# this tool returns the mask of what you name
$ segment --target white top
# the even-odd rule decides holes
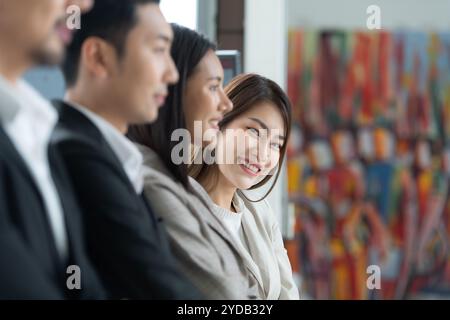
[[[241,208],[235,204],[234,206],[237,212],[233,212],[229,210],[223,208],[213,203],[214,213],[222,222],[230,233],[235,237],[235,240],[241,241],[242,221],[242,216],[243,216]]]
[[[72,106],[85,115],[99,130],[120,161],[126,174],[132,183],[137,193],[140,194],[143,192],[143,188],[144,182],[142,169],[143,157],[138,148],[117,129],[107,121],[100,116],[86,108],[71,102],[67,102]]]
[[[57,113],[51,104],[47,101],[34,89],[25,82],[20,79],[15,86],[0,75],[0,121],[6,133],[13,143],[29,169],[32,177],[41,193],[46,209],[58,252],[63,260],[67,257],[68,244],[64,214],[60,198],[51,175],[51,171],[48,158],[48,148],[50,137],[58,119]]]
[[[230,232],[231,237],[237,239],[236,243],[240,250],[241,255],[247,268],[253,275],[258,282],[259,290],[259,296],[268,300],[295,300],[299,299],[299,291],[293,278],[291,265],[283,241],[281,232],[279,228],[277,220],[268,202],[264,200],[254,204],[237,194],[233,198],[234,208],[239,212],[235,213],[215,205],[210,198],[215,215],[221,218],[222,223]],[[197,191],[207,193],[202,187],[194,185]]]

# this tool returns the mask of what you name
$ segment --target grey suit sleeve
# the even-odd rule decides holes
[[[247,292],[238,292],[242,289],[242,284],[236,285],[236,276],[225,273],[221,259],[220,254],[208,240],[208,232],[211,232],[206,228],[202,228],[202,224],[189,210],[180,198],[171,190],[160,185],[147,183],[145,187],[145,192],[147,197],[151,202],[156,214],[163,218],[170,240],[172,251],[180,266],[187,276],[202,292],[208,299],[248,299]]]

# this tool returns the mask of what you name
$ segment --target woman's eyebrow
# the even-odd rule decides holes
[[[266,124],[261,120],[256,118],[247,118],[249,119],[256,122],[264,129],[269,131],[270,130]],[[282,135],[278,135],[277,138],[284,141],[286,140],[286,137]]]
[[[260,119],[254,118],[247,118],[258,123],[263,129],[268,130],[269,130],[268,126],[262,121]]]
[[[222,77],[218,76],[213,76],[211,77],[210,77],[206,80],[210,81],[215,80],[220,82],[222,81]]]

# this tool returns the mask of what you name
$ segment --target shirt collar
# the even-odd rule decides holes
[[[143,158],[137,147],[118,130],[106,120],[100,116],[88,109],[79,105],[70,102],[70,104],[87,117],[97,127],[120,161],[123,167],[125,172],[132,183],[135,189],[138,194],[142,193],[144,184],[142,170]]]
[[[57,121],[58,117],[57,112],[51,104],[44,98],[32,87],[23,80],[19,80],[16,85],[9,83],[5,78],[0,75],[0,122],[7,123],[12,121],[20,114],[26,114],[34,119],[39,124],[40,128],[46,128],[45,132],[40,132],[41,135],[50,135]]]
[[[1,75],[0,76],[0,121],[4,122],[8,122],[13,120],[20,110],[21,105],[17,98],[18,94],[18,88],[10,83]]]

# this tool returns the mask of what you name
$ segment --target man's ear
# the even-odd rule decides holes
[[[109,44],[103,40],[99,38],[95,37],[91,37],[86,40],[83,44],[82,49],[82,58],[81,63],[84,67],[89,75],[97,79],[105,79],[113,75],[116,71],[117,61],[117,57],[114,48]]]

